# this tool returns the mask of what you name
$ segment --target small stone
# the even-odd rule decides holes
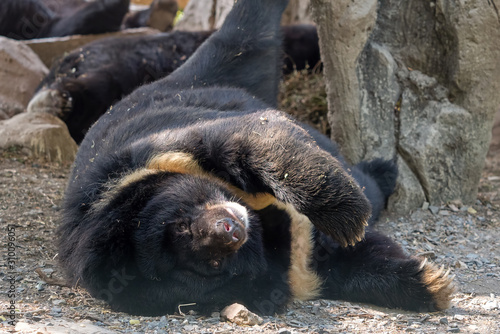
[[[457,327],[451,327],[447,329],[447,332],[452,333],[459,333],[460,331],[461,330]]]
[[[66,300],[62,299],[54,299],[56,300],[52,300],[53,305],[57,306],[60,305],[66,305]]]
[[[39,282],[40,283],[37,283],[36,288],[38,291],[42,291],[46,288],[44,286],[45,284],[46,283]]]
[[[281,334],[292,334],[292,332],[286,329],[283,328],[279,330],[278,333]]]
[[[54,269],[50,268],[43,268],[45,269],[41,269],[46,275],[50,277],[54,271]]]
[[[466,263],[462,261],[456,261],[455,264],[455,268],[463,269],[467,269],[468,267]]]
[[[476,214],[477,212],[474,208],[470,207],[467,209],[468,214],[469,213],[472,214]]]
[[[458,212],[459,210],[459,209],[456,205],[449,203],[451,204],[448,204],[449,209],[454,212]]]
[[[42,215],[44,211],[40,210],[32,209],[34,210],[31,210],[27,212],[23,213],[23,216],[35,216]]]
[[[136,319],[132,319],[128,322],[132,325],[138,325],[140,324],[140,320]]]
[[[422,206],[422,210],[426,210],[430,208],[429,207],[430,203],[428,202],[424,202]]]
[[[221,311],[220,315],[222,319],[239,325],[246,325],[251,326],[261,324],[263,323],[263,319],[254,313],[250,311],[244,306],[235,302],[234,304],[228,306]]]
[[[445,318],[441,318],[439,321],[440,324],[448,325],[448,319],[444,317]]]
[[[440,209],[439,207],[435,206],[429,206],[429,210],[435,215],[439,213]]]
[[[159,327],[166,327],[168,325],[168,321],[166,317],[167,316],[162,316],[159,321],[158,324]]]
[[[483,307],[484,309],[489,311],[494,310],[499,308],[499,305],[497,301],[495,300],[490,301],[486,302],[484,306]]]
[[[199,326],[195,325],[188,324],[183,327],[184,330],[188,332],[193,332],[198,329]]]
[[[460,321],[464,320],[465,318],[465,316],[457,314],[455,316],[454,314],[454,319]]]

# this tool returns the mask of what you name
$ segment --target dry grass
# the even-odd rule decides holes
[[[330,137],[330,126],[328,122],[327,115],[328,108],[326,96],[325,85],[322,73],[310,73],[306,70],[296,71],[286,76],[280,86],[279,101],[278,109],[285,111],[292,115],[297,119],[312,126],[324,134]]]

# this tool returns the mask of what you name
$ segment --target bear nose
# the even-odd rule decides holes
[[[218,235],[224,239],[226,243],[238,243],[241,238],[241,230],[239,225],[236,221],[231,218],[224,218],[216,221],[216,230]]]

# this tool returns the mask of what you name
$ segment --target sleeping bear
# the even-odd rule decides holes
[[[129,8],[130,0],[97,0],[90,2],[81,1],[75,5],[73,1],[60,1],[61,8],[56,12],[47,5],[56,5],[55,1],[33,0],[3,0],[0,9],[0,35],[19,40],[23,40],[48,37],[55,37],[79,34],[95,34],[115,31],[119,30],[123,19]]]
[[[319,133],[275,109],[281,61],[280,18],[287,0],[238,0],[221,29],[210,37],[187,62],[167,77],[139,88],[112,107],[93,125],[82,142],[70,176],[62,211],[62,223],[58,232],[59,260],[71,284],[83,286],[93,296],[107,301],[114,310],[143,315],[158,315],[175,312],[179,305],[189,304],[191,308],[206,314],[238,301],[259,314],[280,313],[291,299],[331,298],[418,311],[435,311],[448,307],[454,285],[446,272],[423,260],[408,255],[392,240],[374,230],[373,225],[393,189],[397,172],[393,162],[377,160],[350,167],[339,154],[335,144]]]
[[[95,41],[73,51],[52,65],[49,73],[40,84],[28,106],[28,112],[44,111],[60,117],[67,125],[70,133],[77,143],[81,141],[89,128],[111,105],[141,85],[157,80],[169,74],[184,63],[214,31],[187,32],[183,31],[168,32],[145,36],[118,36]],[[283,72],[289,73],[296,69],[300,70],[306,68],[306,64],[313,66],[320,62],[319,48],[316,27],[312,25],[293,25],[282,27],[285,53]]]

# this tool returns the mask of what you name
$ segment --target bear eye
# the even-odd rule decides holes
[[[211,265],[214,269],[218,269],[220,266],[220,261],[216,260],[211,260],[210,263],[210,267]]]

